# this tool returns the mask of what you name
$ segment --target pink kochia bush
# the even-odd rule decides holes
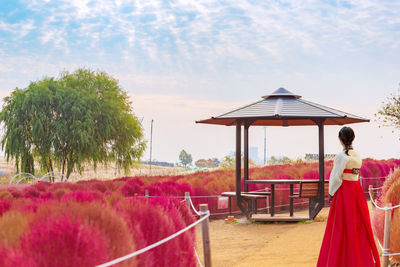
[[[60,198],[55,197],[47,199],[29,196],[10,199],[0,199],[0,205],[2,212],[0,219],[0,225],[8,229],[0,233],[0,266],[93,266],[104,263],[128,254],[158,241],[181,230],[195,220],[188,208],[179,200],[166,197],[154,199],[146,199],[142,197],[124,197],[121,192],[106,193],[102,194],[98,191],[93,191],[93,187],[89,185],[86,192],[84,187],[74,191],[67,192]],[[122,262],[115,266],[195,266],[194,250],[195,240],[194,230],[191,230],[165,244],[138,256]],[[61,185],[57,185],[55,190],[63,189]],[[110,201],[109,195],[114,195],[113,201]]]
[[[391,173],[390,173],[383,186],[381,193],[377,197],[377,201],[376,201],[379,206],[386,206],[386,204],[390,203],[395,206],[400,204],[400,169],[397,169]],[[393,210],[389,213],[392,217],[390,237],[390,250],[395,253],[400,252],[400,209],[398,208]],[[372,214],[372,223],[375,234],[381,243],[383,245],[384,231],[385,212],[382,210],[374,208]],[[400,256],[393,256],[392,262],[400,263]]]
[[[94,266],[103,263],[109,259],[109,252],[107,249],[107,238],[95,229],[78,221],[73,221],[67,216],[58,216],[39,221],[32,225],[27,233],[20,239],[19,249],[25,257],[32,260],[36,266]]]
[[[208,203],[210,212],[226,214],[227,209],[217,210],[218,195],[223,191],[235,191],[235,174],[233,170],[218,170],[175,176],[123,177],[118,179],[103,181],[98,180],[80,181],[76,183],[54,183],[42,182],[29,186],[24,186],[2,189],[0,193],[0,227],[7,230],[0,231],[0,266],[92,266],[109,261],[145,247],[179,231],[195,221],[193,213],[182,201],[186,191],[190,194],[196,209],[202,203]],[[118,264],[118,266],[195,266],[194,249],[195,233],[192,229],[160,246],[138,256]],[[318,163],[267,166],[249,169],[249,179],[314,179],[318,177]],[[362,184],[365,192],[369,185],[380,186],[386,178],[375,178],[384,177],[400,165],[400,160],[379,161],[366,159],[361,170]],[[395,205],[400,203],[400,171],[391,172],[377,201],[382,205],[390,202]],[[289,201],[287,185],[276,186],[275,210],[285,209]],[[383,213],[376,211],[372,216],[375,232],[380,240],[383,235]],[[400,212],[396,209],[393,214],[392,229],[392,236],[400,236]],[[392,238],[392,250],[400,251],[399,238]],[[332,168],[332,160],[325,163],[325,178],[329,178],[329,173]],[[265,190],[265,185],[250,185],[249,190]],[[302,200],[295,200],[295,208],[308,206]],[[265,207],[266,201],[259,201],[259,208]],[[233,200],[233,211],[238,210]],[[147,190],[150,198],[144,197]]]
[[[76,183],[54,183],[42,182],[26,187],[22,190],[10,189],[1,193],[0,198],[16,198],[23,197],[33,199],[40,199],[49,200],[54,199],[73,198],[77,201],[90,201],[95,199],[113,204],[120,198],[133,197],[138,196],[142,198],[147,190],[150,196],[170,196],[181,198],[188,192],[193,198],[193,203],[198,210],[200,203],[207,203],[211,214],[226,214],[228,209],[218,209],[218,197],[222,192],[235,190],[235,170],[217,170],[206,172],[198,172],[186,175],[165,176],[122,177],[117,179],[104,181],[98,180],[80,181]],[[285,164],[251,168],[249,172],[249,178],[254,180],[261,179],[319,179],[318,163],[302,163],[300,164]],[[369,184],[375,187],[381,186],[389,172],[400,165],[400,159],[382,160],[364,159],[360,174],[363,190],[367,193]],[[289,206],[289,185],[277,185],[275,193],[275,211],[288,210]],[[306,199],[294,199],[295,209],[304,208],[308,206]],[[333,165],[333,160],[325,162],[325,179],[328,179]],[[249,184],[249,190],[264,190],[269,186],[257,184]],[[265,208],[266,201],[258,199],[258,208]],[[0,203],[0,213],[7,207],[7,203]],[[232,211],[238,211],[236,204],[232,199]],[[298,192],[298,186],[294,185],[294,190]],[[242,178],[241,184],[244,191],[244,182]],[[76,193],[78,191],[86,194]]]
[[[119,210],[123,213],[131,228],[133,235],[133,239],[138,240],[143,240],[142,244],[137,244],[139,249],[152,244],[184,228],[194,220],[186,206],[177,200],[168,198],[147,199],[139,198],[134,198],[118,203]],[[138,256],[139,266],[196,266],[196,260],[194,256],[194,230],[190,230],[160,246],[153,249],[147,253]],[[137,223],[142,221],[148,221],[148,223]],[[169,216],[164,215],[169,214]]]

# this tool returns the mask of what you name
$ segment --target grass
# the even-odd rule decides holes
[[[297,222],[297,224],[310,224],[314,221],[310,220],[304,220]]]
[[[126,173],[120,172],[115,169],[110,165],[99,165],[95,171],[91,166],[86,166],[81,174],[74,172],[70,175],[69,181],[74,182],[81,180],[97,179],[100,180],[108,180],[119,177],[124,176]],[[0,157],[0,171],[4,172],[0,176],[0,185],[7,185],[15,174],[15,170],[14,161],[7,162],[5,158]],[[182,173],[185,169],[181,167],[172,167],[152,166],[151,175],[158,175],[162,176],[167,175],[178,175]],[[149,170],[150,166],[146,164],[141,164],[136,168],[132,168],[126,175],[133,176],[141,176],[150,174]],[[37,172],[35,176],[40,178],[44,173]],[[35,166],[35,169],[39,169],[39,166]]]

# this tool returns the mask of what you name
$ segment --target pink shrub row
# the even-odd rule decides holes
[[[192,213],[182,201],[185,192],[189,192],[196,207],[201,203],[208,203],[211,213],[226,213],[226,209],[218,210],[218,195],[222,192],[235,190],[235,180],[234,171],[226,170],[219,170],[211,172],[200,172],[188,175],[148,177],[126,177],[105,181],[93,180],[74,183],[56,183],[40,182],[22,189],[14,188],[0,190],[0,266],[91,266],[105,262],[142,248],[178,231],[194,221]],[[192,230],[167,243],[117,266],[195,266],[193,246],[195,236]],[[249,171],[251,179],[318,179],[318,164],[279,165],[254,168]],[[384,180],[374,178],[387,176],[389,172],[400,165],[400,160],[379,161],[366,159],[361,170],[362,181],[365,192],[369,185],[380,186]],[[395,205],[400,203],[400,171],[394,171],[386,181],[378,201],[382,205],[389,202]],[[284,185],[277,188],[275,200],[276,210],[285,209],[288,202],[288,186]],[[374,229],[380,239],[382,238],[383,214],[377,211],[373,215]],[[397,209],[394,214],[392,231],[394,235],[400,235],[400,214]],[[328,178],[332,165],[331,161],[326,163],[326,178]],[[265,189],[260,185],[249,185],[250,190]],[[265,201],[259,201],[259,208],[265,207]],[[149,192],[150,198],[144,198],[145,190]],[[400,248],[400,244],[394,242],[391,246]],[[233,202],[233,211],[238,210]]]
[[[53,186],[46,183],[44,186],[39,184],[33,187],[40,193],[33,198],[31,193],[11,199],[0,198],[0,206],[1,210],[0,223],[1,230],[0,239],[0,266],[95,266],[125,255],[154,243],[184,228],[189,224],[195,221],[185,204],[175,199],[168,197],[153,199],[147,199],[139,197],[124,197],[121,192],[117,193],[101,194],[97,191],[85,191],[77,190],[66,193],[61,197],[46,198],[41,196],[54,192],[45,190]],[[164,244],[136,257],[120,263],[115,266],[195,266],[195,260],[193,247],[195,243],[195,232],[191,230]],[[66,188],[57,184],[55,191]],[[33,188],[24,191],[24,195],[28,192],[33,192]],[[71,188],[77,186],[72,184]]]
[[[7,198],[15,198],[22,197],[46,199],[53,199],[74,198],[81,201],[97,199],[101,200],[103,197],[114,198],[118,196],[129,197],[136,196],[144,196],[147,189],[150,196],[173,196],[182,198],[188,191],[192,197],[196,208],[198,208],[200,203],[207,203],[212,214],[226,214],[229,209],[218,209],[218,197],[223,191],[235,191],[235,174],[233,170],[218,170],[209,172],[198,172],[186,175],[166,176],[124,177],[106,181],[93,180],[87,181],[80,181],[74,184],[68,183],[58,183],[54,184],[43,182],[27,187],[21,191],[12,189],[0,191],[0,197]],[[318,163],[303,163],[291,165],[276,165],[249,169],[250,179],[318,179]],[[382,160],[364,159],[360,175],[364,192],[367,192],[369,184],[375,187],[381,186],[386,177],[396,166],[400,166],[400,160],[395,159],[389,160]],[[275,203],[276,211],[288,209],[289,199],[289,185],[278,185],[276,189]],[[294,199],[295,208],[307,208],[307,199]],[[329,179],[330,172],[332,168],[333,162],[329,161],[325,163],[325,179]],[[254,184],[249,184],[249,191],[264,190],[267,186]],[[258,200],[258,207],[262,209],[266,207],[266,201]],[[239,211],[233,199],[232,206],[233,211]],[[0,203],[0,213],[7,203]],[[87,192],[83,196],[75,191]],[[245,188],[242,181],[242,190]],[[294,191],[298,190],[295,185]]]

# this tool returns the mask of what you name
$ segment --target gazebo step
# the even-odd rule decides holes
[[[253,214],[251,218],[252,223],[253,222],[278,222],[283,221],[290,222],[303,221],[310,220],[308,214],[302,213],[296,214],[298,215],[291,216],[290,215],[285,213],[286,214],[276,214],[272,217],[268,214]]]

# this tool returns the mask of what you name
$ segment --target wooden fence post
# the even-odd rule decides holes
[[[371,200],[375,200],[375,191],[373,190],[373,186],[371,185],[369,185],[369,189],[370,195],[373,199]]]
[[[270,196],[266,195],[266,214],[269,214],[269,208],[270,210],[269,203],[269,197]],[[268,194],[269,191],[269,188],[267,187],[266,186],[265,190]]]
[[[190,204],[190,193],[189,192],[185,192],[185,202],[189,209],[190,209],[191,205]]]
[[[391,209],[392,205],[393,204],[389,203],[385,206],[386,208],[385,213],[385,217],[384,232],[383,253],[386,254],[390,253],[390,239],[391,219]],[[389,262],[389,256],[385,255],[383,257],[383,265],[384,267],[388,266]]]
[[[211,250],[210,245],[209,226],[209,217],[202,222],[202,236],[203,244],[204,262],[204,266],[207,267],[211,267]],[[200,204],[200,211],[201,217],[203,217],[207,215],[209,211],[208,210],[208,204]]]

